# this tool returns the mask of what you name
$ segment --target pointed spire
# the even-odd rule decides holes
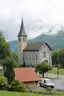
[[[22,20],[19,33],[18,36],[18,37],[21,36],[27,36],[26,32],[25,31],[23,20],[23,16],[22,19]]]

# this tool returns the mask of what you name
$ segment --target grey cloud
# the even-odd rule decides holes
[[[54,24],[60,24],[64,25],[64,0],[0,0],[0,30],[3,30],[4,34],[5,34],[6,40],[12,40],[17,39],[17,35],[19,31],[21,21],[22,17],[22,15],[23,13],[24,21],[27,33],[28,33],[29,36],[31,31],[32,33],[32,31],[29,30],[37,31],[36,32],[35,36],[36,35],[38,30],[41,29],[46,26],[46,27],[51,26]],[[40,23],[43,25],[39,25],[37,24],[41,21],[39,20],[43,21]],[[46,22],[47,24],[43,23]],[[48,23],[50,25],[47,25]],[[30,26],[30,27],[28,26],[29,24]],[[36,28],[37,27],[39,28]]]

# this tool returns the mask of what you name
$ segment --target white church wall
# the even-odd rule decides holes
[[[50,65],[52,65],[51,52],[51,51],[47,45],[45,44],[43,45],[42,45],[40,49],[38,50],[40,51],[28,51],[24,52],[24,58],[25,64],[30,66],[31,65],[35,66],[37,64],[40,62],[42,62],[46,60],[47,60]],[[43,53],[45,50],[46,54],[46,57],[43,57]]]
[[[52,64],[51,60],[52,62],[51,57],[51,51],[47,45],[45,44],[43,45],[42,46],[39,51],[39,61],[42,62],[46,60],[47,60],[50,65],[52,65]],[[43,53],[45,50],[46,54],[46,57],[43,57]]]
[[[39,52],[37,51],[28,51],[30,52],[27,51],[25,52],[24,53],[24,58],[26,65],[34,65],[38,63],[39,61]]]

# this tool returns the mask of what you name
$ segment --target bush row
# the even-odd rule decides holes
[[[0,90],[5,90],[12,91],[25,92],[26,90],[24,87],[23,83],[22,83],[17,80],[11,81],[13,82],[9,85],[8,86],[8,81],[6,77],[4,77],[1,73],[0,75]]]

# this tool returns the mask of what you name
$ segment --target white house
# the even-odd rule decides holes
[[[51,65],[52,65],[51,52],[52,49],[51,48],[47,43],[43,42],[31,43],[27,43],[27,35],[24,28],[23,17],[22,20],[20,30],[18,34],[18,60],[20,65],[25,64],[29,66],[34,66],[39,63],[42,62],[46,62],[50,64]]]

